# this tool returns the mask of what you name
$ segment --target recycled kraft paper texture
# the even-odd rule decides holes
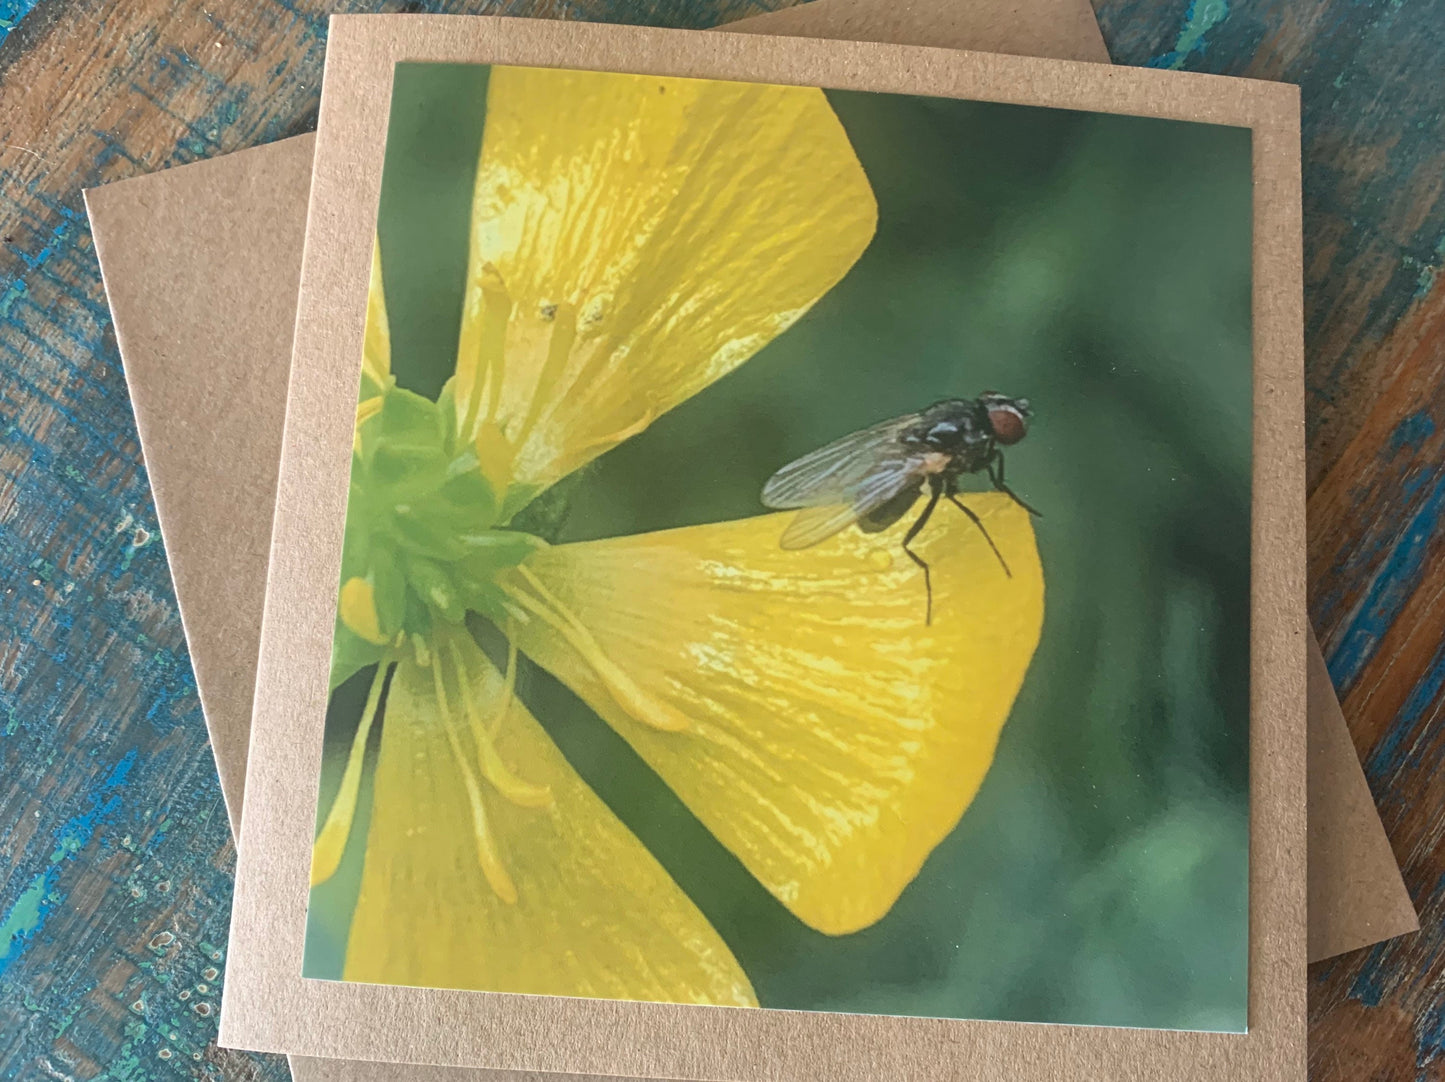
[[[150,468],[221,769],[234,819],[238,810],[236,764],[242,762],[250,672],[244,646],[254,635],[259,597],[244,597],[245,565],[258,577],[264,569],[269,470],[280,425],[279,387],[294,300],[290,293],[300,256],[297,243],[310,161],[309,137],[89,193],[92,215]],[[1346,767],[1328,779],[1365,796],[1349,804],[1362,818],[1344,831],[1311,831],[1312,869],[1324,866],[1321,853],[1341,870],[1365,865],[1352,856],[1374,845],[1385,861],[1377,865],[1396,887],[1385,891],[1365,873],[1352,881],[1373,888],[1353,895],[1344,913],[1328,905],[1334,877],[1311,877],[1311,956],[1319,957],[1413,927],[1413,918],[1345,736]],[[227,392],[244,393],[252,406],[247,427],[225,443],[236,467],[198,485],[187,483],[204,464],[180,452],[207,431],[224,440]],[[204,538],[215,529],[208,495],[238,481],[241,487],[221,490],[227,507],[251,506],[255,513],[227,532],[229,542],[244,542],[218,562]],[[217,325],[217,308],[207,302],[217,289],[231,300],[252,295],[255,303],[230,305],[237,319]],[[762,25],[830,8],[822,3],[749,21]],[[1311,673],[1311,733],[1316,734],[1318,690],[1333,701],[1326,678],[1321,685]],[[1312,827],[1332,790],[1315,784],[1312,774]],[[249,381],[226,385],[226,369],[250,366]],[[1321,940],[1314,931],[1328,916],[1334,941]],[[189,231],[174,247],[166,244],[168,230]],[[188,366],[214,350],[213,364]],[[216,388],[210,398],[194,394],[202,386]],[[196,336],[203,328],[215,329],[214,338]],[[1367,911],[1386,901],[1384,916]],[[274,222],[274,236],[256,228]],[[242,468],[254,453],[254,470]],[[848,28],[868,35],[867,25]]]
[[[862,1077],[875,1057],[886,1054],[904,1076],[935,1076],[938,1064],[969,1064],[969,1071],[1054,1074],[1066,1061],[1076,1075],[1115,1056],[1137,1057],[1151,1069],[1231,1066],[1244,1077],[1284,1077],[1296,1071],[1303,1048],[1304,638],[1302,572],[1290,554],[1303,545],[1299,431],[1297,130],[1294,92],[1276,86],[894,47],[762,39],[471,19],[341,19],[335,21],[320,125],[254,717],[223,1034],[227,1042],[294,1052],[507,1068],[696,1077]],[[351,417],[331,415],[358,355],[361,325],[354,285],[359,267],[364,279],[390,65],[401,59],[608,70],[620,59],[635,73],[785,82],[834,88],[938,95],[1231,124],[1254,129],[1255,341],[1254,615],[1251,684],[1250,1033],[1241,1037],[1060,1028],[1036,1031],[979,1023],[709,1010],[670,1006],[472,994],[298,980],[295,975],[316,791],[301,780],[318,766],[314,725],[325,690],[325,651],[336,582],[335,545]],[[543,1035],[567,1031],[566,1049]],[[379,1017],[403,1023],[378,1029]]]

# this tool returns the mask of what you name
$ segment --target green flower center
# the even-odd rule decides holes
[[[520,563],[544,542],[528,534],[502,527],[534,494],[514,484],[499,494],[488,477],[506,476],[492,462],[483,470],[475,443],[458,438],[450,385],[436,401],[392,385],[359,406],[344,543],[340,621],[344,628],[372,646],[385,647],[402,639],[426,639],[438,623],[458,625],[474,610],[502,625],[507,617],[505,597],[495,584],[499,573]]]
[[[665,731],[684,731],[689,723],[678,712],[645,692],[604,653],[587,629],[522,562],[547,543],[536,536],[504,526],[537,494],[535,488],[510,483],[510,444],[494,426],[484,423],[473,440],[458,436],[451,382],[435,402],[391,384],[361,402],[358,411],[331,676],[332,688],[366,665],[398,656],[403,647],[424,667],[433,666],[435,647],[473,611],[490,620],[509,637],[513,622],[541,621],[585,659],[619,705],[644,724]]]

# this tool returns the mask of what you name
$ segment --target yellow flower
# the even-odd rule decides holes
[[[914,546],[934,566],[935,621],[923,622],[917,569],[899,551],[904,522],[878,535],[849,530],[802,552],[780,546],[786,515],[552,547],[506,526],[535,495],[732,370],[796,320],[846,273],[872,238],[877,213],[867,179],[824,95],[815,89],[495,67],[475,188],[468,276],[455,375],[435,404],[394,386],[379,258],[374,259],[332,682],[377,664],[343,780],[316,839],[313,884],[335,873],[352,826],[371,729],[381,726],[364,866],[343,969],[346,979],[457,988],[746,1005],[757,1003],[749,981],[714,928],[638,840],[582,781],[514,692],[518,650],[561,679],[636,750],[712,833],[799,919],[828,934],[850,933],[882,918],[974,798],[1039,637],[1044,586],[1028,515],[1003,495],[969,498],[1014,572],[1006,577],[979,531],[961,515],[938,516]],[[485,617],[506,637],[507,657],[488,658],[468,626]]]

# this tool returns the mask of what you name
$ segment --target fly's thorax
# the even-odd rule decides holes
[[[904,439],[934,462],[937,456],[947,456],[947,473],[971,472],[982,467],[993,452],[993,434],[987,415],[976,401],[956,399],[942,401],[924,410]],[[946,472],[941,467],[929,472]]]
[[[998,452],[992,436],[982,436],[952,455],[946,474],[955,477],[970,473],[978,473],[986,468]]]

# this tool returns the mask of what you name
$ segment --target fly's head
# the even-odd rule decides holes
[[[1027,433],[1028,422],[1032,415],[1029,401],[1025,398],[1015,398],[989,391],[983,394],[978,401],[987,419],[989,431],[999,445],[1010,446],[1021,441]]]

